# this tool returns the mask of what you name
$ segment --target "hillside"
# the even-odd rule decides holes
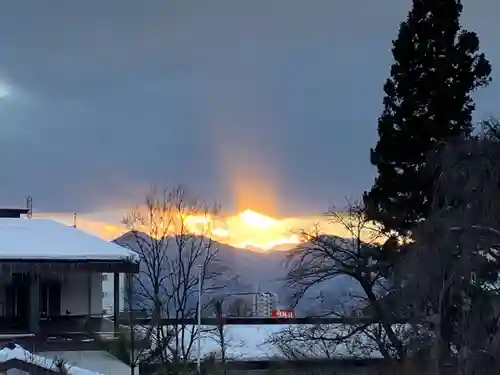
[[[237,277],[237,281],[229,282],[223,290],[218,290],[212,294],[224,295],[241,293],[266,292],[276,293],[280,305],[284,307],[289,305],[289,297],[291,292],[283,281],[290,267],[285,258],[290,251],[270,251],[266,252],[246,250],[213,241],[212,246],[217,249],[217,262],[221,262],[227,271],[224,275],[224,281],[231,280]],[[331,306],[334,299],[342,298],[351,288],[355,288],[355,283],[345,278],[340,277],[317,286],[297,305],[297,313],[301,315],[319,313],[327,306]],[[140,252],[136,235],[141,237],[141,241],[152,241],[145,233],[135,234],[129,232],[114,240],[117,244],[130,248],[135,251]],[[166,248],[167,256],[177,257],[177,248],[172,240]],[[214,296],[205,295],[206,299]],[[144,273],[141,278],[145,277]]]

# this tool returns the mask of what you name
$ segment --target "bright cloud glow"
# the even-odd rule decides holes
[[[7,97],[11,95],[11,90],[8,86],[4,84],[0,84],[0,99],[8,98]]]
[[[284,218],[273,218],[249,209],[247,209],[237,214],[214,218],[202,216],[191,216],[186,218],[185,222],[188,232],[200,235],[209,235],[216,241],[243,249],[250,248],[254,250],[259,249],[265,251],[277,248],[283,250],[291,248],[300,243],[301,239],[298,234],[299,230],[313,231],[319,228],[321,233],[336,235],[342,237],[351,237],[350,233],[342,224],[334,222],[327,216],[319,216]],[[83,215],[78,217],[77,227],[107,240],[112,240],[127,232],[127,228],[112,221],[89,219]],[[48,216],[69,225],[73,224],[73,215],[46,214],[42,216]],[[147,227],[139,229],[147,232]],[[207,231],[208,225],[212,228]]]

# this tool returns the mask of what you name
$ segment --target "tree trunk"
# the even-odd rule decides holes
[[[361,283],[366,294],[377,315],[378,318],[391,343],[396,349],[399,357],[397,361],[401,363],[405,360],[406,354],[403,345],[401,341],[396,335],[392,327],[392,324],[383,310],[377,298],[373,292],[370,286]]]

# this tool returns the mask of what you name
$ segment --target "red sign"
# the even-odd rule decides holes
[[[295,318],[295,313],[294,309],[275,309],[271,311],[271,316],[273,317],[280,318],[284,318],[291,319]]]

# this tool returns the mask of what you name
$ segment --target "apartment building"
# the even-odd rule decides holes
[[[257,293],[253,294],[252,313],[253,316],[264,317],[272,317],[272,312],[277,306],[277,295],[273,293],[265,292]]]

